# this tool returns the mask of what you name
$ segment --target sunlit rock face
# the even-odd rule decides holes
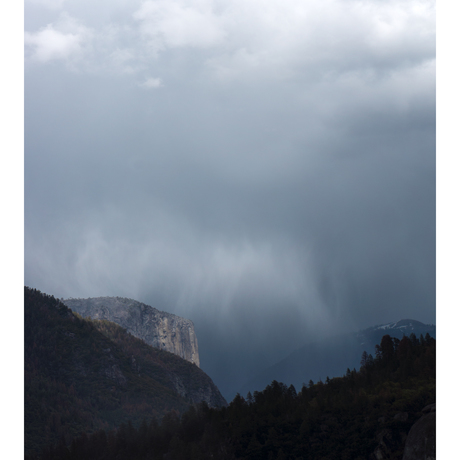
[[[199,361],[198,344],[194,329],[194,325],[192,321],[157,309],[137,301],[130,299],[118,297],[96,297],[98,298],[76,299],[72,298],[61,301],[67,306],[84,317],[89,317],[93,319],[105,319],[120,325],[133,335],[143,340],[151,346],[173,353],[190,362],[196,364],[199,368]]]

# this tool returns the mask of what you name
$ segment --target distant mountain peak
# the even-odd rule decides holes
[[[360,332],[366,332],[372,330],[392,331],[399,330],[403,332],[408,332],[409,334],[421,328],[425,328],[430,325],[428,325],[416,320],[410,319],[405,319],[395,322],[388,323],[386,324],[378,325],[368,328]]]

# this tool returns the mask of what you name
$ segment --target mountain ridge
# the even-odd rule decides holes
[[[100,429],[112,429],[131,420],[136,427],[145,419],[160,419],[172,410],[182,413],[191,405],[199,404],[203,401],[210,407],[227,406],[226,401],[208,375],[195,365],[169,352],[154,348],[116,324],[107,320],[84,319],[54,297],[25,286],[24,297],[24,367],[25,445],[26,453],[39,450],[41,446],[56,442],[62,437],[68,440],[82,432],[92,433]]]

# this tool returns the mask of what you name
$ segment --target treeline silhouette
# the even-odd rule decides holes
[[[43,449],[40,455],[25,457],[29,460],[147,460],[249,459],[253,460],[308,459],[338,459],[369,460],[379,442],[379,433],[386,432],[392,448],[392,459],[402,458],[405,437],[413,423],[420,417],[422,408],[435,401],[435,367],[436,341],[427,334],[418,338],[413,334],[400,340],[386,335],[376,347],[374,356],[363,352],[360,371],[348,369],[343,377],[305,384],[298,393],[294,387],[274,381],[262,391],[242,397],[239,393],[228,406],[220,409],[211,409],[204,403],[190,407],[181,417],[176,410],[165,415],[159,424],[154,417],[148,423],[145,419],[137,429],[131,422],[123,423],[114,431],[99,430],[91,434],[83,433],[68,443],[63,437],[60,443]]]

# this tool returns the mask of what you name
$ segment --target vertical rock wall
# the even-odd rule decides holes
[[[198,345],[192,321],[157,309],[131,299],[116,297],[99,297],[84,299],[67,299],[61,301],[67,306],[84,317],[90,317],[94,319],[105,319],[116,323],[125,328],[133,335],[143,340],[152,346],[175,354],[186,360],[200,366],[199,360]]]

